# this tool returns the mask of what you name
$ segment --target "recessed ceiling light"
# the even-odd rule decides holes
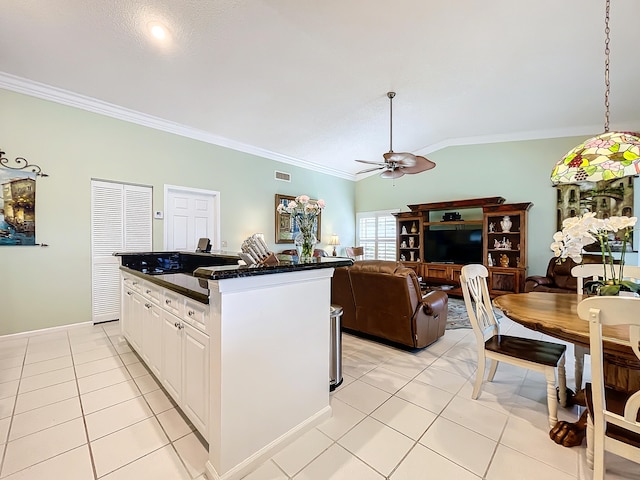
[[[163,25],[154,22],[149,24],[149,30],[152,36],[160,40],[161,40],[165,39],[167,35],[167,31],[165,27]]]

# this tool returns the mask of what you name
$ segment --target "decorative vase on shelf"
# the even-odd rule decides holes
[[[409,237],[409,248],[414,248],[415,243],[414,238],[415,237]]]
[[[512,226],[512,223],[509,216],[504,216],[500,224],[503,233],[504,232],[509,233]]]
[[[410,251],[410,261],[413,262],[415,261],[415,253],[414,251]]]
[[[417,227],[415,222],[414,222],[411,227],[411,233],[417,233]]]

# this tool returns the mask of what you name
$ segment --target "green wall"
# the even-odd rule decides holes
[[[74,108],[0,89],[0,146],[7,158],[24,157],[31,163],[39,165],[50,177],[38,179],[36,190],[36,242],[49,244],[47,248],[28,246],[0,246],[0,335],[91,321],[90,204],[90,179],[112,180],[153,186],[153,210],[164,210],[164,184],[219,191],[221,199],[221,239],[228,242],[227,251],[238,251],[244,238],[255,232],[263,232],[273,251],[279,251],[289,246],[274,244],[274,197],[276,193],[291,195],[307,194],[313,198],[325,198],[327,206],[323,213],[321,247],[330,250],[327,244],[332,232],[352,241],[354,234],[355,182],[243,153]],[[156,251],[163,248],[162,220],[153,220],[153,244]],[[292,183],[276,181],[273,174],[275,169],[292,173]]]
[[[549,179],[554,164],[573,147],[583,141],[585,137],[562,138],[449,147],[426,156],[437,164],[435,169],[415,175],[406,175],[394,181],[381,179],[377,174],[356,183],[356,211],[360,212],[398,208],[408,212],[407,204],[424,203],[451,200],[500,196],[504,197],[507,203],[534,202],[529,212],[528,237],[528,275],[544,274],[552,253],[549,247],[556,229],[556,192]],[[628,258],[630,263],[638,260],[631,254]],[[638,212],[638,199],[636,194],[635,203]]]

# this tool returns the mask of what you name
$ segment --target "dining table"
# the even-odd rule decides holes
[[[506,317],[523,326],[569,343],[590,348],[589,322],[580,318],[577,313],[577,305],[588,296],[580,294],[536,292],[507,294],[496,297],[493,301],[494,306],[503,312]],[[604,326],[603,331],[604,371],[605,384],[609,387],[626,392],[635,392],[640,390],[640,363],[628,344],[628,328]],[[585,414],[576,423],[560,422],[551,430],[550,436],[557,443],[567,446],[579,445],[582,441],[586,424]],[[584,405],[584,392],[576,392],[575,398],[577,403]]]

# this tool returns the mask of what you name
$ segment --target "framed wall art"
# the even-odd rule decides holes
[[[294,239],[299,232],[298,226],[290,214],[282,213],[282,214],[275,210],[275,244],[294,244]],[[275,208],[277,209],[278,205],[282,205],[286,206],[289,202],[294,200],[297,197],[279,194],[275,194]],[[321,213],[319,213],[316,218],[314,233],[317,239],[320,239],[321,227]],[[311,202],[315,202],[317,200],[311,200]]]
[[[0,245],[36,245],[35,217],[36,197],[36,177],[45,176],[38,165],[30,165],[23,157],[18,157],[13,160],[4,157],[5,152],[0,151]]]

